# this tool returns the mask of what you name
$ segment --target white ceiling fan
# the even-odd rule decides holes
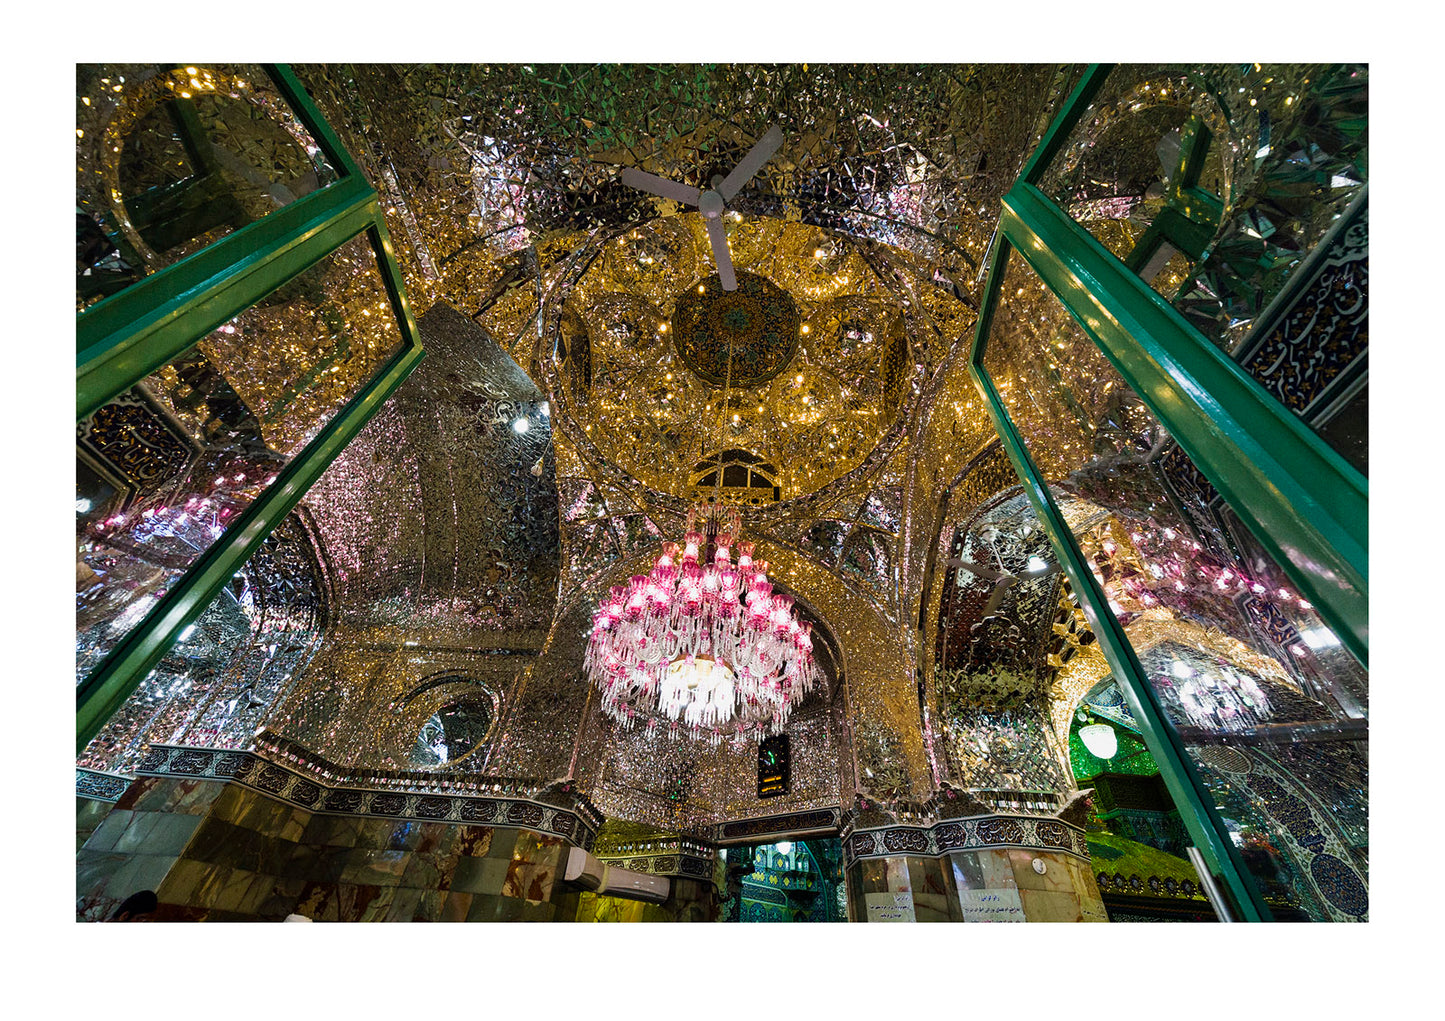
[[[986,580],[995,582],[995,586],[981,616],[987,616],[997,611],[1009,587],[1021,580],[1019,576],[990,568],[955,557],[944,560],[944,565],[964,569]],[[1036,579],[1044,577],[1060,569],[1058,564],[1048,565],[1040,558],[1031,556],[1024,576],[1029,579]]]
[[[981,616],[987,616],[997,611],[1007,589],[1019,580],[1017,576],[983,566],[956,557],[944,560],[944,565],[964,569],[986,580],[995,582],[995,586]]]
[[[775,123],[726,176],[714,175],[709,190],[703,190],[632,168],[625,168],[619,177],[623,184],[697,208],[704,217],[723,289],[732,292],[737,286],[721,216],[728,211],[727,204],[762,167],[783,142],[783,131]]]

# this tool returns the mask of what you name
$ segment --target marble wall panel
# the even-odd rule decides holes
[[[908,858],[908,868],[916,921],[923,922],[938,922],[958,920],[957,897],[950,864],[945,857],[935,858]]]
[[[113,808],[113,802],[78,796],[76,800],[76,850],[81,848]]]
[[[985,849],[981,850],[952,853],[949,857],[957,890],[984,890],[1017,889],[1009,851],[1005,849]]]
[[[1060,892],[1031,889],[1022,889],[1019,893],[1027,920],[1031,922],[1084,922],[1080,900],[1073,892]]]
[[[1053,921],[1108,921],[1092,872],[1069,856],[1015,848],[987,848],[953,852],[939,857],[905,855],[857,860],[846,869],[851,920],[1036,922]],[[1043,874],[1034,867],[1035,859],[1044,862]],[[893,899],[891,905],[883,905],[890,894]]]
[[[1008,854],[1028,921],[1107,921],[1098,887],[1091,870],[1068,856],[1010,848]],[[1042,863],[1044,870],[1041,874],[1035,866],[1035,862]]]
[[[148,776],[141,779],[94,825],[77,852],[77,917],[88,921],[107,918],[124,897],[147,888],[156,891],[160,905],[149,920],[280,920],[292,913],[327,921],[573,920],[578,906],[577,892],[559,880],[569,842],[558,837],[512,828],[317,814],[236,784]]]
[[[202,820],[201,815],[222,792],[225,784],[154,776],[135,781],[95,825],[77,848],[76,914],[80,920],[106,920],[126,897],[145,890],[158,890]]]

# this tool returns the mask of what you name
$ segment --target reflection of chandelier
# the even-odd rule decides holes
[[[1217,671],[1205,669],[1197,671],[1182,659],[1172,661],[1170,674],[1160,674],[1161,687],[1174,692],[1179,704],[1190,723],[1198,727],[1227,731],[1238,731],[1262,724],[1270,719],[1273,713],[1267,694],[1253,678],[1234,672],[1225,659],[1217,659]]]
[[[731,552],[740,527],[739,510],[713,504],[689,510],[683,547],[669,541],[648,575],[634,575],[627,586],[615,586],[595,612],[583,670],[601,693],[601,708],[626,729],[644,723],[647,736],[654,737],[665,719],[670,737],[684,732],[717,745],[729,731],[736,742],[781,732],[793,707],[811,690],[820,673],[812,655],[811,624],[797,620],[790,595],[772,593],[766,561],[752,562],[753,543],[740,543],[736,565]]]

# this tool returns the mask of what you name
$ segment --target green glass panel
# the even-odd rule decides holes
[[[214,747],[246,747],[269,710],[283,699],[320,645],[326,616],[325,583],[313,543],[299,515],[293,514],[275,529],[156,666],[110,718],[77,758],[79,766],[116,772],[134,770],[149,743],[178,743]]]
[[[1198,471],[1027,264],[1015,255],[1008,260],[985,352],[985,365],[1157,695],[1276,917],[1343,920],[1365,917],[1368,835],[1361,823],[1367,802],[1367,676],[1271,559],[1247,536]]]
[[[402,338],[370,239],[363,233],[226,323],[176,359],[77,424],[77,679],[79,683],[296,455],[402,346]]]
[[[1231,352],[1237,350],[1274,297],[1360,191],[1368,177],[1367,143],[1368,67],[1361,64],[1230,64],[1202,65],[1133,64],[1116,66],[1041,177],[1039,188],[1121,260],[1136,255],[1135,271],[1214,343]],[[1181,157],[1189,153],[1187,121],[1193,116],[1209,135],[1189,162],[1187,180],[1179,176]],[[1218,202],[1181,192],[1193,188]],[[1140,243],[1150,245],[1150,254],[1134,251]]]
[[[282,206],[337,179],[338,174],[261,66],[250,64],[94,64],[77,66],[77,309],[83,309]]]
[[[1194,166],[1192,184],[1221,198],[1230,194],[1239,170],[1231,143],[1228,112],[1211,92],[1211,82],[1181,65],[1120,65],[1113,70],[1040,179],[1039,188],[1121,260],[1128,257],[1164,209],[1180,161],[1187,123],[1192,115],[1226,145],[1208,144]],[[1166,243],[1149,263],[1144,278],[1161,291],[1182,281],[1177,249]]]

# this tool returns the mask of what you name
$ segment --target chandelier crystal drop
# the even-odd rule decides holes
[[[649,574],[632,576],[627,586],[614,586],[594,614],[583,670],[599,692],[601,709],[625,729],[642,726],[650,739],[665,730],[669,737],[688,736],[718,746],[726,736],[738,744],[782,731],[793,708],[811,691],[821,675],[812,653],[811,623],[798,621],[791,596],[773,592],[766,561],[753,562],[753,543],[738,543],[736,563],[732,556],[741,523],[738,509],[711,504],[689,510],[683,545],[667,541]]]

